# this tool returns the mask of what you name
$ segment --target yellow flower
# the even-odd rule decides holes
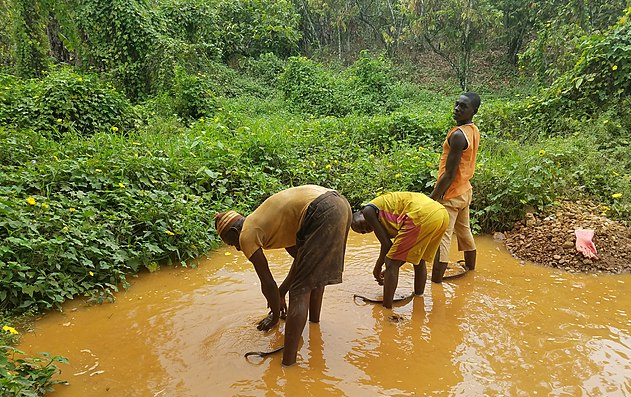
[[[425,149],[421,146],[419,146],[418,149],[419,151],[423,151]]]
[[[175,235],[172,231],[168,230],[165,230],[165,232],[166,234],[171,236]]]
[[[53,158],[55,161],[59,161],[59,158],[57,156],[53,156]]]
[[[125,188],[125,184],[123,183],[118,183],[118,187],[121,188]]]
[[[325,167],[326,170],[330,170],[332,168],[330,164],[327,164]]]
[[[95,168],[95,172],[98,173],[102,172],[102,170],[97,168],[96,170]]]
[[[608,120],[607,119],[603,121],[603,124],[606,124],[610,121]]]
[[[76,211],[76,209],[72,207],[68,209],[71,213]]]
[[[89,271],[89,275],[92,276],[94,276],[94,273],[91,271]]]
[[[394,174],[396,175],[394,176],[396,179],[401,178],[402,175],[400,173],[396,173],[398,174]]]
[[[6,325],[2,327],[3,330],[15,335],[19,334],[19,332],[14,328]]]
[[[618,66],[617,65],[613,65],[612,68],[613,72],[614,71],[618,69]]]
[[[622,193],[614,193],[616,194],[612,194],[612,198],[616,199],[622,197]]]
[[[49,207],[50,206],[46,203],[42,203],[41,207],[44,209],[48,209]]]
[[[34,197],[30,196],[26,199],[26,202],[30,205],[35,205],[36,203],[36,201]]]
[[[539,156],[544,156],[546,152],[545,153],[545,149],[544,151],[543,149],[539,151]]]
[[[60,118],[58,118],[57,121],[57,123],[61,123],[64,121]]]
[[[313,161],[310,162],[312,163],[310,163],[312,167],[315,167],[316,165],[317,164]]]
[[[112,132],[117,132],[119,130],[116,126],[112,126],[111,129]]]

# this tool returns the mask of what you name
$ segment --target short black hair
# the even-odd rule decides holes
[[[476,112],[477,112],[481,103],[481,101],[480,97],[477,93],[473,92],[467,92],[463,94],[462,94],[471,100],[471,104]]]

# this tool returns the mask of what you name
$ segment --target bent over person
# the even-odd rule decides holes
[[[432,262],[442,237],[448,225],[449,217],[443,206],[422,193],[408,192],[392,192],[380,196],[372,200],[359,211],[354,213],[351,226],[354,231],[361,234],[374,232],[381,244],[381,249],[373,270],[373,275],[378,282],[383,285],[383,307],[391,308],[398,283],[399,269],[406,261],[414,265],[414,292],[417,296],[423,294],[427,277],[426,261]]]
[[[457,125],[449,131],[443,144],[443,149],[439,165],[439,175],[433,191],[430,197],[444,205],[449,213],[450,219],[448,228],[442,239],[439,252],[435,258],[432,270],[432,281],[438,283],[442,282],[444,274],[447,268],[452,235],[456,234],[459,251],[464,251],[465,267],[469,270],[474,270],[476,262],[476,245],[470,228],[469,209],[473,195],[470,181],[475,171],[477,153],[480,140],[479,130],[472,120],[480,105],[480,98],[478,94],[470,92],[460,96],[455,104],[453,115]]]
[[[311,322],[319,322],[324,289],[326,285],[341,283],[346,244],[352,216],[349,202],[336,191],[314,185],[305,185],[284,190],[269,197],[250,216],[244,217],[233,210],[215,215],[216,230],[226,244],[234,246],[246,256],[254,266],[261,283],[261,287],[271,313],[257,325],[259,330],[269,330],[278,323],[281,311],[287,312],[282,364],[291,366],[296,360],[299,342],[308,314]],[[279,288],[273,277],[263,250],[284,248],[294,259],[288,274]],[[289,291],[289,306],[285,305],[285,295]]]

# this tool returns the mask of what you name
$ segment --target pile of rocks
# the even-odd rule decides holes
[[[526,218],[516,224],[512,231],[503,234],[500,238],[505,239],[506,247],[513,256],[519,259],[572,272],[581,272],[596,273],[601,272],[617,274],[631,272],[631,228],[608,218],[603,214],[603,206],[588,203],[564,203],[551,213],[540,215],[530,213],[526,214]],[[576,250],[575,245],[575,229],[591,229],[595,231],[593,241],[597,251],[598,259],[588,259]]]

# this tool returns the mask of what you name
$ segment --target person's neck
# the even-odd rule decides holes
[[[458,120],[457,125],[460,126],[467,124],[472,123],[472,119],[468,119],[468,120],[459,121]]]

